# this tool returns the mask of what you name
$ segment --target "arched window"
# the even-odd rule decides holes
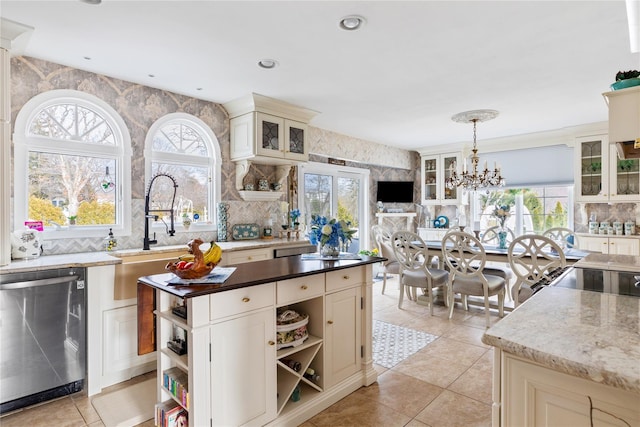
[[[98,98],[83,92],[71,90],[54,90],[36,96],[26,103],[17,116],[14,137],[15,150],[14,169],[15,227],[19,228],[24,221],[43,221],[47,239],[103,236],[110,227],[118,235],[130,234],[130,160],[131,154],[129,133],[123,121],[115,110]]]
[[[179,230],[184,221],[199,227],[214,227],[214,207],[220,196],[221,167],[220,163],[221,155],[218,141],[214,133],[203,121],[192,115],[184,113],[172,113],[159,119],[150,127],[145,144],[145,157],[148,163],[146,169],[149,173],[146,178],[147,183],[158,173],[170,174],[175,179],[178,185],[175,202],[176,223]],[[154,192],[155,200],[151,200],[152,208],[168,210],[171,200],[158,200],[158,192]],[[172,196],[172,192],[167,192],[168,199]]]

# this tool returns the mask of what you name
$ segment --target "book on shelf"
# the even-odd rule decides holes
[[[163,387],[174,396],[185,408],[189,408],[188,379],[188,374],[183,371],[180,368],[174,367],[163,371]]]
[[[159,427],[188,427],[188,412],[174,401],[167,401],[155,404],[155,425]]]

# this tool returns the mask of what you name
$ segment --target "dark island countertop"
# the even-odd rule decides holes
[[[205,284],[171,285],[167,283],[176,277],[171,273],[167,273],[141,277],[138,279],[139,283],[161,290],[182,298],[190,298],[240,288],[274,282],[336,270],[377,263],[386,260],[385,258],[364,256],[360,256],[361,259],[342,259],[329,261],[310,259],[302,259],[301,255],[286,257],[229,266],[237,268],[232,275],[221,284]]]

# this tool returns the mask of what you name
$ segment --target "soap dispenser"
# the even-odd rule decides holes
[[[117,239],[115,238],[111,228],[110,227],[108,236],[104,239],[104,247],[105,251],[114,251],[117,246]]]

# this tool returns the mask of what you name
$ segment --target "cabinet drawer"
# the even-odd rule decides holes
[[[277,305],[279,306],[294,302],[312,298],[324,294],[324,274],[317,274],[311,276],[301,277],[277,282]]]
[[[239,314],[266,307],[275,305],[275,283],[270,283],[248,287],[212,294],[210,297],[210,320],[218,319],[232,315]]]
[[[225,259],[225,264],[237,264],[271,259],[272,255],[273,249],[251,249],[253,250],[232,251],[226,252],[222,255]]]
[[[326,273],[326,291],[328,292],[361,284],[364,280],[364,267],[355,267],[353,268],[331,271]]]

